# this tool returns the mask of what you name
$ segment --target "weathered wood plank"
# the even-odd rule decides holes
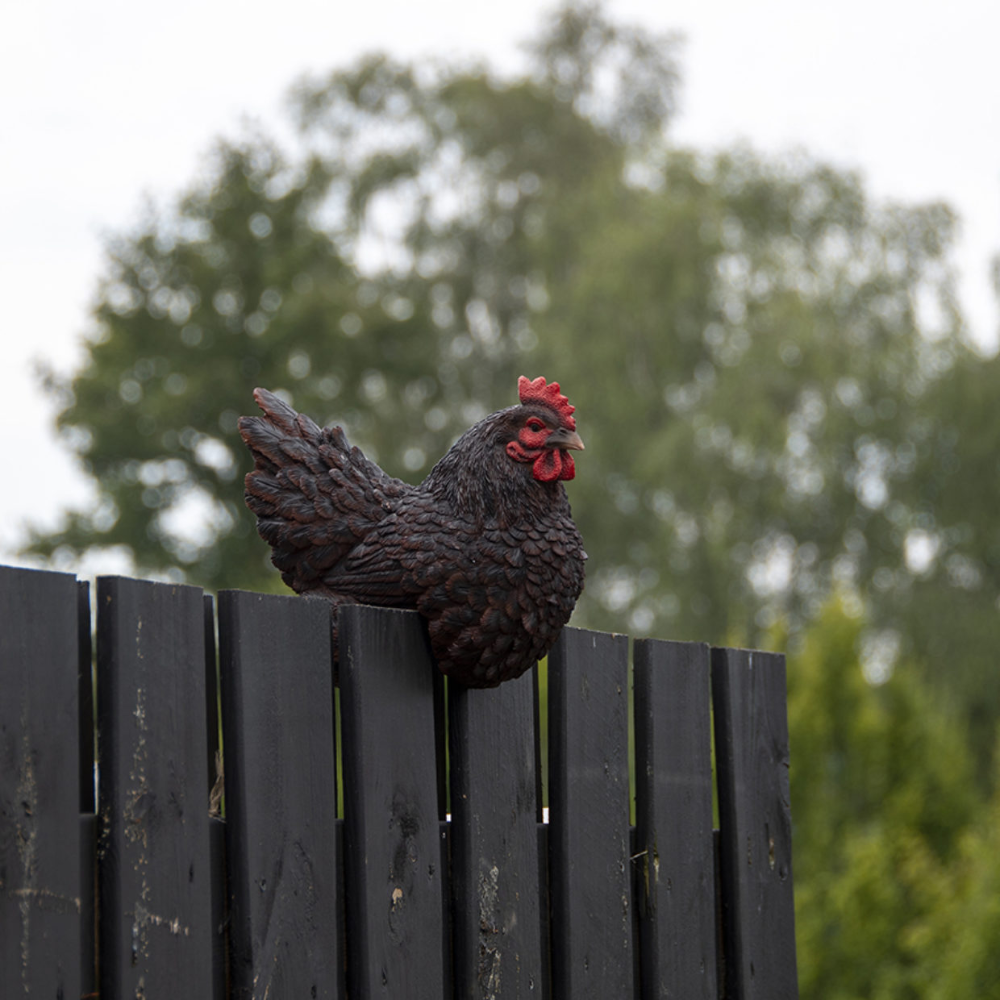
[[[71,575],[0,567],[0,842],[0,996],[79,997],[81,956],[81,890],[79,835],[78,626],[76,582]]]
[[[720,826],[720,860],[727,997],[737,1000],[795,1000],[798,996],[795,947],[791,859],[791,829],[788,768],[789,758],[784,657],[777,654],[731,649],[712,650],[712,682]]]
[[[329,607],[324,601],[223,590],[219,595],[220,690],[222,706],[226,819],[226,857],[229,897],[230,986],[233,998],[298,997],[336,998],[343,995],[336,869],[336,785]]]
[[[718,995],[713,833],[709,650],[705,644],[642,639],[635,642],[636,810],[635,864],[638,870],[642,987],[643,998],[680,997],[690,1000],[714,1000]]]
[[[440,997],[444,995],[444,931],[442,909],[444,877],[440,861],[434,694],[435,667],[422,621],[416,613],[349,605],[339,610],[340,670],[345,818],[345,881],[347,897],[348,989],[352,996]]]
[[[98,755],[100,772],[99,923],[101,996],[177,997],[204,994],[211,972],[208,790],[204,765],[206,737],[202,592],[196,588],[120,578],[101,578],[98,582]]]
[[[633,990],[631,906],[628,740],[628,637],[566,627],[548,657],[549,701],[549,870],[552,920],[551,933],[553,997],[559,1000],[626,998]]]
[[[455,993],[460,998],[508,998],[546,995],[541,950],[542,936],[539,887],[534,709],[535,669],[494,689],[469,689],[449,684],[449,728],[452,822],[452,871],[454,910]]]

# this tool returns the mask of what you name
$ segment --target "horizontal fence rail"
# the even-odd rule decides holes
[[[416,613],[355,606],[339,610],[340,661],[333,670],[328,606],[324,601],[226,590],[215,602],[195,587],[102,577],[94,594],[68,574],[0,567],[0,996],[193,998],[591,998],[795,1000],[796,987],[784,657],[774,654],[648,639],[624,637],[567,627],[541,670],[487,691],[448,685],[433,665],[424,627]]]

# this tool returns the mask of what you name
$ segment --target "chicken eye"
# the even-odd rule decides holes
[[[533,417],[526,420],[526,426],[532,431],[537,432],[543,430],[545,427],[545,423],[538,418]]]

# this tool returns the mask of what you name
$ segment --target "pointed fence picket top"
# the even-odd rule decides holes
[[[333,664],[329,607],[322,601],[229,591],[215,603],[195,588],[119,578],[100,579],[95,598],[69,575],[0,568],[0,995],[238,998],[267,997],[637,998],[796,1000],[784,659],[779,655],[657,640],[637,640],[630,670],[627,637],[566,628],[543,668],[491,691],[444,684],[432,661],[422,621],[412,612],[356,607],[341,609],[339,663]],[[719,801],[719,830],[712,830],[713,794]]]

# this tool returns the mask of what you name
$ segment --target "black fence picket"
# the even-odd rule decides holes
[[[348,606],[340,611],[339,626],[345,800],[353,804],[345,818],[345,885],[347,892],[347,946],[353,960],[348,964],[348,988],[351,996],[436,997],[445,995],[447,949],[443,921],[444,874],[441,864],[433,691],[433,667],[426,635],[415,615]]]
[[[202,592],[197,588],[114,577],[98,582],[97,685],[100,840],[99,845],[99,982],[102,997],[165,995],[167,982],[174,996],[203,995],[212,981],[211,882],[207,777],[205,767],[207,737]]]
[[[76,585],[72,575],[0,568],[0,918],[0,996],[79,997],[81,966],[81,886],[79,836],[78,629]]]
[[[705,644],[643,639],[635,644],[636,808],[635,866],[641,946],[642,998],[682,997],[686,1000],[712,1000],[718,996],[715,867],[712,825],[713,798],[710,720],[709,649]]]
[[[329,608],[324,602],[224,590],[219,596],[221,702],[223,726],[227,877],[229,908],[230,989],[233,998],[293,997],[334,999],[343,996],[340,919],[342,908],[337,893],[336,861],[339,827],[336,821],[336,782]]]
[[[483,1000],[506,996],[546,996],[542,957],[543,926],[539,892],[538,810],[536,771],[535,672],[531,671],[494,689],[467,689],[449,686],[449,725],[452,820],[451,842],[454,919],[455,995]]]
[[[564,629],[548,660],[549,704],[549,875],[552,921],[551,935],[553,1000],[605,1000],[610,997],[630,997],[634,991],[628,739],[628,637],[574,629]]]
[[[325,602],[229,591],[218,597],[218,664],[214,603],[195,588],[110,577],[98,582],[96,675],[92,675],[90,590],[67,575],[0,567],[0,996],[276,998],[650,998],[796,1000],[784,658],[773,654],[652,640],[635,642],[632,713],[627,637],[566,628],[548,660],[549,818],[542,822],[538,671],[485,692],[446,684],[434,669],[423,625],[414,613],[351,606],[339,612],[340,721],[336,709],[329,609]],[[343,819],[337,819],[337,729],[343,756]],[[629,725],[634,718],[634,784],[629,773]],[[719,830],[712,830],[712,794],[718,794]],[[95,816],[94,715],[99,809]],[[635,826],[630,828],[630,783],[635,796]]]
[[[747,650],[714,649],[712,653],[712,680],[720,826],[720,869],[726,997],[735,1000],[793,1000],[797,997],[791,857],[788,730],[785,691],[785,665],[784,656]]]

